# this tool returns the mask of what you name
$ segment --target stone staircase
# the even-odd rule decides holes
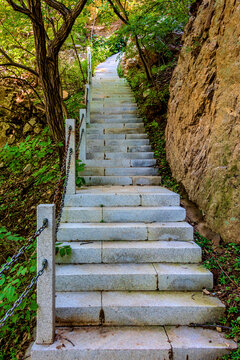
[[[118,78],[116,68],[116,55],[98,67],[92,87],[91,122],[87,130],[87,158],[84,178],[87,186],[66,197],[62,220],[57,238],[65,245],[71,245],[72,251],[71,256],[57,257],[56,274],[56,322],[58,327],[56,341],[51,345],[33,345],[32,360],[83,360],[122,360],[126,359],[149,360],[215,360],[236,347],[234,343],[215,331],[206,329],[189,327],[192,323],[202,324],[218,322],[224,313],[225,307],[215,296],[208,296],[201,292],[203,288],[211,289],[213,285],[213,275],[201,265],[201,249],[193,240],[193,228],[185,221],[185,211],[180,205],[180,200],[178,195],[160,186],[161,180],[155,167],[155,160],[132,94],[130,88],[124,80]]]

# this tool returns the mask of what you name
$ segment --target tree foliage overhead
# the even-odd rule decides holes
[[[171,58],[171,52],[166,43],[166,37],[175,32],[175,33],[182,32],[189,18],[189,7],[192,1],[184,0],[143,0],[139,1],[131,0],[127,1],[119,0],[107,0],[113,11],[125,25],[122,30],[122,35],[128,38],[129,36],[133,38],[146,73],[148,80],[152,82],[152,74],[151,67],[148,60],[149,53],[154,53],[166,56]]]
[[[63,3],[56,0],[29,0],[26,2],[23,0],[1,0],[0,10],[2,14],[1,27],[1,31],[5,40],[1,42],[0,50],[1,58],[0,67],[6,69],[15,68],[27,71],[37,77],[42,87],[44,98],[46,117],[52,136],[56,143],[62,141],[64,137],[64,127],[63,116],[65,108],[62,98],[62,91],[59,71],[58,56],[60,49],[68,37],[76,20],[83,10],[88,0],[79,0],[75,2],[67,0]],[[14,31],[14,22],[17,26]],[[3,10],[5,4],[6,10]]]

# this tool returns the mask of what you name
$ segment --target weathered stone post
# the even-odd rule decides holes
[[[90,71],[92,67],[91,64],[91,48],[89,47],[87,47],[87,52],[88,64],[88,68]]]
[[[86,85],[86,123],[89,124],[90,124],[90,109],[91,93],[91,89],[90,85]]]
[[[66,119],[65,125],[66,143],[68,137],[69,127],[71,127],[71,133],[69,147],[67,159],[66,164],[66,169],[67,171],[68,162],[70,151],[72,151],[70,167],[68,182],[66,192],[67,195],[72,195],[76,193],[76,162],[75,158],[76,154],[76,136],[75,119]]]
[[[92,83],[92,71],[90,68],[88,71],[88,84],[91,85]]]
[[[37,325],[36,344],[51,344],[54,342],[55,332],[55,226],[55,205],[39,205],[37,208],[37,226],[38,230],[42,226],[44,218],[48,220],[48,225],[37,239],[37,272],[41,269],[45,258],[47,261],[47,266],[44,271],[43,275],[39,277],[37,284],[37,302],[38,306],[37,315]]]
[[[86,145],[87,147],[86,140],[86,109],[80,109],[80,125],[79,138],[79,142],[81,138],[81,141],[79,149],[79,160],[83,161],[83,163],[86,159]]]

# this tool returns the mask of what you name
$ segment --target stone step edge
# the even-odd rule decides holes
[[[80,207],[84,206],[91,207],[115,207],[136,207],[140,206],[143,207],[152,205],[152,207],[156,206],[160,207],[165,206],[171,207],[180,205],[180,198],[178,194],[170,193],[155,193],[153,192],[148,194],[140,193],[123,192],[113,193],[107,193],[101,192],[97,193],[85,192],[81,193],[81,189],[77,194],[73,195],[66,195],[65,200],[65,207]]]
[[[112,222],[117,223],[129,223],[134,222],[138,223],[147,222],[180,222],[185,220],[186,216],[186,211],[183,207],[179,206],[141,206],[129,207],[121,206],[123,207],[115,206],[99,206],[91,207],[81,206],[83,207],[77,206],[74,207],[70,206],[63,208],[62,219],[62,223],[70,222],[71,223],[77,222],[88,223],[97,223],[101,222],[110,223]]]
[[[200,291],[204,288],[211,290],[213,287],[213,277],[212,273],[200,264],[155,263],[138,263],[90,264],[62,264],[56,266],[56,291],[116,291],[137,291],[145,290],[156,291]]]
[[[56,257],[56,264],[117,264],[122,263],[127,264],[132,263],[136,263],[140,264],[145,263],[151,263],[155,262],[164,264],[168,263],[189,264],[200,264],[202,260],[202,252],[201,247],[192,241],[150,241],[103,241],[100,240],[96,241],[90,241],[86,242],[82,241],[70,242],[62,242],[62,246],[70,246],[71,250],[71,254],[67,256],[62,257],[58,254]]]
[[[85,292],[56,292],[56,321],[58,325],[70,324],[73,325],[134,325],[138,326],[157,325],[189,325],[192,323],[204,324],[208,322],[212,323],[217,322],[224,316],[225,306],[220,300],[215,297],[206,295],[198,291],[98,291]]]
[[[193,241],[193,228],[187,222],[167,222],[169,223],[158,222],[154,223],[81,223],[61,223],[58,232],[58,241],[92,241],[96,240],[97,241],[101,240],[106,241],[120,241],[124,240],[131,241],[149,241],[147,240],[166,241],[172,240],[179,241]]]
[[[102,160],[106,159],[113,160],[119,158],[124,160],[125,159],[135,160],[148,159],[153,159],[154,157],[154,153],[152,152],[96,152],[92,154],[92,153],[87,152],[87,155],[86,153],[87,160]]]
[[[155,185],[159,186],[161,183],[161,177],[159,176],[143,176],[145,175],[139,176],[112,176],[108,175],[110,176],[82,176],[82,177],[85,181],[87,185],[100,185],[104,184],[115,185],[115,184],[120,185]]]
[[[43,345],[33,344],[31,351],[31,360],[42,360],[46,358],[49,360],[66,360],[78,358],[80,360],[105,360],[109,359],[114,360],[125,360],[134,359],[136,354],[139,360],[171,359],[181,360],[189,358],[196,353],[199,359],[212,359],[221,358],[232,351],[237,349],[237,344],[232,340],[226,338],[223,333],[213,330],[181,326],[176,327],[172,326],[167,327],[163,326],[153,327],[103,327],[98,327],[64,328],[56,327],[56,341],[51,345]],[[64,344],[64,357],[62,348]],[[139,358],[139,351],[142,352]],[[74,348],[71,344],[74,343]]]

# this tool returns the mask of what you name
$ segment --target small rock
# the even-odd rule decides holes
[[[30,119],[28,123],[33,127],[36,123],[37,122],[37,118],[34,117]]]
[[[23,130],[23,134],[25,134],[31,130],[32,128],[32,126],[28,123],[27,122],[24,126]]]
[[[13,134],[9,136],[8,139],[8,144],[10,145],[14,143],[16,139],[14,135]]]
[[[64,90],[63,89],[62,96],[63,100],[67,100],[69,96],[68,92]]]
[[[34,133],[37,134],[39,134],[41,132],[42,128],[40,126],[36,126],[34,129]]]
[[[206,295],[210,295],[210,293],[207,289],[203,289],[202,292]]]

